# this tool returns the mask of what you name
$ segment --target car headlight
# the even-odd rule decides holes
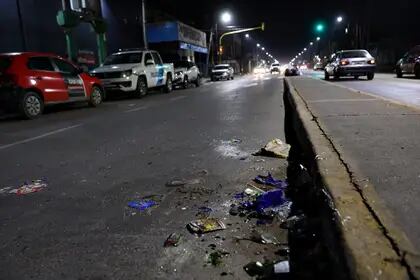
[[[121,73],[121,77],[123,78],[127,78],[131,76],[132,74],[132,70],[126,70],[128,71],[124,71]]]
[[[224,73],[221,75],[225,76],[229,74],[227,72],[222,72]]]

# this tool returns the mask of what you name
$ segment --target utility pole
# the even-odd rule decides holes
[[[23,51],[27,51],[26,36],[24,28],[22,16],[21,11],[20,0],[16,0],[17,13],[19,22],[19,27],[21,35],[22,47]]]
[[[147,35],[146,32],[146,19],[145,4],[145,0],[142,0],[142,20],[143,38],[144,48],[147,49],[148,49]]]

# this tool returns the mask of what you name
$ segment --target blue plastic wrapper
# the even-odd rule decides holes
[[[145,210],[158,204],[154,201],[152,200],[143,200],[141,201],[130,201],[127,206],[138,210]]]
[[[275,190],[266,192],[259,196],[254,203],[255,208],[257,211],[261,211],[267,208],[278,206],[286,202],[287,200],[285,199],[283,190],[279,189],[280,190]]]
[[[285,188],[289,185],[288,184],[286,181],[282,180],[278,180],[272,177],[272,176],[269,172],[267,176],[260,175],[256,177],[255,177],[254,181],[258,183],[266,185],[270,185],[279,188]]]

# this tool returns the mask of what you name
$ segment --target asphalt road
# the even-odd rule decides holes
[[[0,194],[0,279],[217,279],[224,271],[229,279],[242,279],[247,276],[242,268],[248,261],[262,260],[261,251],[266,257],[271,250],[269,245],[235,243],[232,236],[243,234],[252,227],[238,217],[229,217],[228,212],[233,194],[243,190],[247,182],[256,175],[270,171],[279,176],[285,176],[285,160],[266,158],[264,162],[250,155],[273,138],[283,138],[282,80],[279,76],[268,76],[258,77],[251,76],[224,82],[208,83],[200,87],[174,91],[170,95],[155,93],[142,99],[117,98],[93,109],[80,105],[49,108],[46,114],[36,120],[24,121],[13,118],[0,119]],[[200,206],[207,206],[213,209],[212,215],[222,218],[228,227],[225,231],[207,234],[199,238],[187,232],[185,225],[195,218]],[[20,196],[6,193],[3,188],[18,186],[24,182],[43,178],[49,186],[40,192]],[[230,252],[219,268],[206,264],[211,243]],[[136,211],[125,207],[129,201],[150,195],[159,205],[147,211]],[[163,248],[164,239],[174,231],[183,235],[180,246],[173,248]],[[189,185],[177,188],[164,186],[166,182],[175,178],[194,180]]]
[[[358,81],[350,77],[348,78],[344,77],[337,81],[331,81],[330,83],[336,86],[343,87],[364,93],[368,93],[374,96],[414,107],[420,108],[420,80],[415,78],[414,76],[405,76],[402,78],[397,78],[395,74],[376,73],[374,80],[368,81],[365,77],[361,77]],[[322,71],[311,71],[309,70],[304,72],[304,75],[323,80],[324,79],[324,75]]]

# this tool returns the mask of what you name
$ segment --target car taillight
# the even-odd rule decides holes
[[[340,65],[349,65],[350,63],[350,61],[348,60],[341,60],[340,63]]]
[[[367,64],[368,63],[369,64],[375,64],[375,60],[374,59],[368,60]]]

